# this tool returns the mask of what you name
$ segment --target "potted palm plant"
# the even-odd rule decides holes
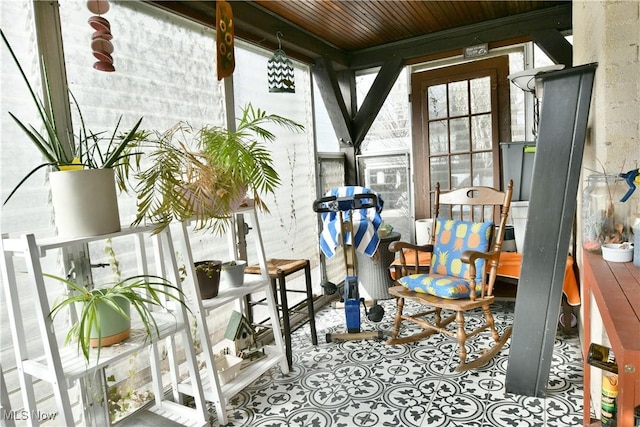
[[[137,215],[134,225],[144,222],[156,223],[158,231],[165,227],[174,219],[181,221],[193,220],[197,229],[208,229],[217,233],[224,232],[233,212],[243,201],[246,195],[251,198],[259,209],[268,212],[268,208],[262,198],[267,193],[273,194],[280,181],[279,175],[274,166],[271,153],[264,143],[275,141],[275,135],[264,127],[269,124],[281,126],[290,130],[300,132],[305,128],[292,120],[254,108],[250,103],[243,108],[235,130],[206,126],[196,130],[186,123],[179,123],[165,132],[158,133],[152,144],[149,156],[150,166],[136,174],[138,181],[135,189],[138,196]]]
[[[120,230],[120,224],[116,191],[116,181],[121,189],[126,189],[126,180],[133,165],[131,160],[139,158],[140,153],[135,150],[139,143],[146,137],[146,132],[138,131],[142,118],[127,132],[119,134],[120,119],[110,137],[100,133],[93,133],[86,129],[83,117],[77,102],[71,93],[80,122],[79,130],[76,135],[71,131],[64,131],[57,127],[53,111],[50,107],[52,102],[46,70],[43,65],[45,96],[44,101],[36,94],[4,33],[0,30],[1,36],[13,59],[28,89],[40,117],[43,132],[38,131],[34,125],[27,125],[13,114],[9,113],[12,118],[42,154],[44,158],[44,162],[32,170],[16,185],[4,201],[5,205],[22,185],[38,170],[47,167],[52,171],[49,175],[58,234],[67,237],[104,234]]]
[[[131,325],[131,307],[137,312],[142,323],[145,334],[151,340],[159,335],[159,329],[152,313],[153,306],[164,307],[167,300],[174,300],[182,305],[189,311],[183,291],[162,277],[150,275],[140,275],[132,276],[103,287],[88,289],[78,285],[72,281],[54,275],[44,274],[46,276],[63,282],[72,290],[71,294],[54,304],[49,315],[51,320],[64,309],[76,304],[79,304],[77,320],[70,328],[65,339],[66,343],[75,340],[79,349],[88,361],[91,348],[97,348],[99,357],[101,348],[115,344],[129,337]]]

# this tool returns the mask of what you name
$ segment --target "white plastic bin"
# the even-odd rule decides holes
[[[517,252],[522,253],[525,237],[525,233],[527,222],[529,201],[512,201],[510,209],[510,221],[514,227],[516,246]]]
[[[416,245],[423,245],[431,243],[431,234],[433,222],[433,218],[428,218],[424,219],[419,219],[415,221],[415,227]]]

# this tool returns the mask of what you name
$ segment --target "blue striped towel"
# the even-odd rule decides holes
[[[367,188],[359,186],[348,186],[335,188],[326,193],[325,196],[335,196],[339,198],[352,196],[356,194],[369,193],[377,194],[378,200],[377,208],[359,209],[352,211],[343,211],[343,220],[348,223],[351,213],[353,213],[353,227],[356,231],[355,236],[356,250],[371,257],[375,254],[380,240],[378,236],[377,231],[382,222],[380,212],[382,211],[384,202],[378,194]],[[327,258],[332,258],[335,254],[335,249],[340,242],[341,237],[340,226],[340,219],[339,212],[325,212],[321,214],[323,225],[323,229],[320,235],[320,248]],[[344,242],[348,245],[352,245],[351,233],[345,230]]]

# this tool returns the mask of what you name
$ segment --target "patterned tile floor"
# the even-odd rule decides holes
[[[490,363],[482,368],[462,373],[454,372],[458,359],[455,341],[439,333],[417,343],[388,346],[383,341],[369,340],[325,343],[325,334],[344,332],[344,310],[326,307],[316,314],[319,345],[312,346],[307,324],[297,330],[292,337],[294,358],[292,371],[286,377],[275,367],[232,399],[228,410],[229,426],[265,427],[304,426],[324,427],[407,426],[581,426],[583,405],[581,352],[578,335],[566,335],[558,329],[546,398],[535,398],[516,395],[505,395],[505,378],[510,340]],[[389,332],[395,312],[395,301],[381,301],[386,313],[381,322],[376,324],[363,320],[362,330],[380,329]],[[514,302],[498,302],[495,306],[496,323],[502,327],[513,322]],[[480,334],[469,353],[477,347],[485,334]],[[413,306],[406,302],[405,311],[409,313]],[[213,426],[219,425],[214,418]]]

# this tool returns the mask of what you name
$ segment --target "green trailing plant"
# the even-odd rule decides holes
[[[98,339],[102,339],[101,327],[98,321],[98,304],[106,304],[122,317],[128,319],[127,315],[117,303],[118,299],[127,299],[138,314],[147,337],[152,340],[154,335],[159,335],[159,329],[150,307],[155,306],[163,307],[166,299],[175,300],[190,312],[189,308],[185,303],[185,296],[182,290],[162,277],[150,275],[136,275],[123,279],[104,287],[89,290],[69,280],[54,275],[43,274],[47,277],[63,282],[72,290],[71,294],[54,305],[49,315],[52,320],[60,311],[77,303],[80,307],[78,319],[71,327],[66,335],[65,342],[68,343],[73,340],[77,340],[78,349],[81,350],[86,359],[89,360],[89,355],[92,331],[96,331]],[[97,358],[99,358],[101,347],[99,345]]]
[[[162,133],[158,133],[152,144],[148,158],[150,166],[136,174],[138,182],[134,189],[138,195],[137,216],[133,225],[148,222],[159,225],[155,231],[160,231],[173,220],[193,220],[197,229],[208,229],[216,233],[224,232],[229,222],[232,211],[238,207],[246,195],[252,198],[256,206],[263,211],[268,212],[268,208],[262,198],[265,194],[273,194],[281,179],[274,167],[272,156],[265,143],[275,141],[275,135],[264,127],[269,124],[280,126],[292,131],[301,132],[305,127],[282,116],[267,113],[248,104],[242,111],[235,130],[207,126],[196,130],[187,123],[182,122]]]
[[[104,251],[108,258],[108,263],[111,268],[113,275],[114,280],[118,281],[121,279],[122,273],[120,267],[120,263],[116,256],[116,253],[113,247],[113,239],[109,238],[105,240],[105,246]]]
[[[118,380],[114,374],[107,376],[106,381],[110,384],[108,387],[107,398],[110,420],[114,424],[141,407],[154,399],[154,395],[153,391],[131,384],[140,383],[140,372],[138,372],[136,364],[137,352],[128,358],[129,366],[126,378]]]
[[[44,157],[44,162],[33,169],[15,186],[4,202],[5,205],[20,187],[36,172],[45,167],[50,167],[54,170],[91,169],[108,168],[114,169],[119,188],[123,190],[127,188],[126,182],[132,165],[131,160],[134,159],[137,166],[141,153],[136,150],[140,142],[145,139],[148,133],[139,130],[142,118],[126,133],[118,133],[122,117],[118,121],[112,134],[108,138],[105,132],[93,133],[86,128],[83,116],[75,97],[69,92],[75,106],[80,123],[78,134],[74,135],[73,130],[63,130],[58,128],[52,106],[52,96],[46,68],[42,62],[44,85],[44,100],[36,94],[4,33],[0,30],[1,36],[29,91],[31,98],[35,105],[44,131],[38,131],[34,125],[26,124],[9,111],[11,117]]]

